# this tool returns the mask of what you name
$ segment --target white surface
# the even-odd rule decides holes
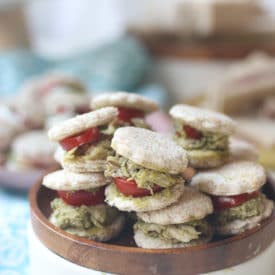
[[[30,268],[30,275],[77,275],[107,275],[107,273],[104,273],[85,268],[72,263],[60,257],[49,250],[40,242],[32,230],[31,226],[29,226],[29,238]],[[271,246],[258,256],[251,260],[247,262],[237,266],[229,268],[225,270],[213,272],[204,275],[257,275],[274,275],[275,267],[274,255],[275,251],[275,242],[273,242]]]
[[[29,225],[28,235],[29,239],[29,245],[30,267],[30,275],[90,275],[112,275],[110,274],[97,271],[86,268],[75,264],[68,261],[52,252],[41,243],[34,233],[32,229],[31,225]]]

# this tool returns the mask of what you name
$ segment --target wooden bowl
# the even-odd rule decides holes
[[[136,247],[132,235],[132,231],[130,226],[123,231],[120,237],[107,243],[99,243],[72,235],[53,225],[47,219],[51,212],[50,203],[56,195],[54,191],[46,188],[39,181],[31,188],[30,197],[31,219],[34,232],[43,244],[55,253],[68,260],[81,266],[105,272],[120,274],[156,274],[160,275],[165,274],[184,274],[188,275],[209,272],[223,269],[240,264],[256,256],[266,249],[272,242],[275,238],[275,213],[268,219],[264,221],[257,227],[242,234],[232,237],[220,240],[215,240],[211,243],[189,248],[167,249],[144,249]],[[274,190],[274,185],[269,184],[267,190]]]

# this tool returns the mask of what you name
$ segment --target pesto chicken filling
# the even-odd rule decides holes
[[[107,127],[102,128],[101,132],[106,135],[113,135],[116,130],[121,127],[133,126],[139,128],[151,129],[150,128],[150,126],[146,123],[144,119],[140,118],[133,118],[128,122],[120,120],[117,119],[107,125]]]
[[[93,206],[84,206],[86,205],[78,206],[73,206],[66,204],[61,198],[55,198],[51,203],[52,213],[50,218],[56,226],[61,228],[65,230],[71,228],[82,230],[89,230],[93,228],[102,228],[109,225],[118,217],[119,213],[117,209],[104,204]]]
[[[106,177],[110,177],[115,178],[119,177],[126,178],[129,180],[134,180],[139,188],[143,188],[149,190],[153,193],[153,186],[157,185],[163,188],[171,187],[177,184],[183,183],[183,179],[181,175],[173,175],[145,168],[141,166],[126,158],[117,154],[114,156],[109,156],[107,159],[107,165],[106,169],[104,173]]]
[[[82,160],[104,160],[106,159],[108,155],[112,153],[112,150],[110,146],[112,140],[108,139],[104,139],[95,144],[85,144],[70,150],[65,153],[64,160],[66,162],[76,161],[81,159]]]
[[[235,220],[245,220],[245,219],[260,215],[265,211],[265,206],[264,201],[266,198],[265,199],[265,195],[261,194],[255,198],[249,200],[238,206],[226,209],[215,213],[211,218],[211,220],[215,225],[222,226]]]
[[[190,150],[208,150],[223,151],[227,151],[229,142],[228,141],[228,136],[220,133],[207,132],[201,131],[201,137],[197,139],[193,139],[188,137],[184,129],[184,125],[183,123],[179,121],[175,121],[175,125],[176,133],[175,139],[178,144],[179,145],[185,149]]]
[[[140,230],[146,235],[152,238],[155,238],[170,242],[174,244],[183,243],[188,243],[194,240],[197,240],[205,237],[209,237],[212,233],[211,227],[209,225],[205,220],[198,220],[181,224],[166,225],[162,225],[151,223],[146,223],[139,220],[134,226],[134,231]]]

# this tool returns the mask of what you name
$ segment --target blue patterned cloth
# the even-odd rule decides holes
[[[6,191],[0,189],[0,206],[1,204],[0,213],[0,275],[29,275],[28,269],[29,265],[28,252],[27,227],[27,223],[29,219],[29,210],[27,196],[26,194],[18,193],[13,193]]]

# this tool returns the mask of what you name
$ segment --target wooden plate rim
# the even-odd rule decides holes
[[[135,247],[130,247],[114,244],[96,242],[91,240],[72,235],[51,224],[39,208],[37,201],[37,195],[42,185],[40,180],[33,186],[29,195],[31,213],[31,217],[34,229],[38,236],[37,237],[43,242],[45,246],[59,255],[79,265],[101,271],[113,273],[115,271],[108,268],[102,267],[102,264],[96,265],[89,263],[82,262],[67,256],[66,252],[60,252],[60,249],[55,248],[44,240],[43,236],[40,236],[36,230],[34,224],[38,222],[40,227],[44,228],[43,232],[51,232],[66,241],[68,241],[72,244],[79,245],[86,249],[97,249],[102,252],[111,252],[123,255],[129,254],[129,256],[151,256],[162,257],[183,254],[189,254],[206,251],[208,249],[222,249],[230,244],[245,240],[265,228],[272,223],[275,228],[275,215],[274,211],[271,218],[265,220],[258,226],[241,234],[222,240],[200,245],[194,247],[163,249],[146,249]],[[217,265],[223,269],[232,266],[232,262],[228,263],[218,264],[215,266],[207,267],[204,272],[208,272],[216,270]],[[263,250],[267,248],[270,243],[275,240],[275,233],[269,244],[267,242],[258,253],[250,256],[246,260],[248,260],[258,255]],[[240,264],[245,261],[245,260],[242,259],[238,260],[234,260],[234,265]]]

